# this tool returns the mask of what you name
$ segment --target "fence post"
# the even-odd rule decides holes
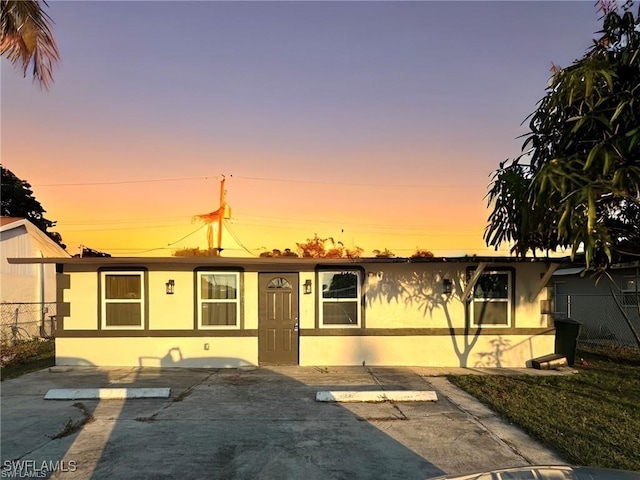
[[[44,303],[41,303],[41,317],[39,325],[39,330],[40,338],[46,338],[47,334],[46,335],[45,320],[45,314],[48,313],[48,307],[45,307]]]
[[[51,338],[55,338],[56,324],[56,315],[50,315],[50,336]]]
[[[19,307],[15,308],[14,320],[14,324],[11,330],[12,330],[12,341],[13,345],[17,345],[18,322],[19,314]]]

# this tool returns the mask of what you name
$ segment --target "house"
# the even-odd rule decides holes
[[[1,322],[3,326],[9,323],[18,322],[41,323],[48,314],[56,314],[50,308],[55,308],[56,296],[56,272],[54,264],[9,264],[7,258],[40,258],[44,257],[69,258],[67,252],[29,221],[23,218],[2,216],[0,220],[0,292]],[[30,332],[36,334],[38,329],[29,328]]]
[[[640,335],[640,312],[639,308],[640,288],[640,262],[635,261],[613,264],[606,274],[597,275],[584,273],[582,268],[557,269],[553,276],[552,282],[554,290],[554,308],[555,316],[572,318],[582,324],[579,339],[580,343],[596,345],[609,344],[637,346],[633,329]]]
[[[267,258],[187,257],[162,258],[99,258],[11,259],[18,267],[30,262],[58,266],[58,317],[56,337],[56,360],[59,365],[225,367],[272,364],[314,366],[351,365],[505,367],[524,367],[534,358],[554,352],[554,327],[550,307],[553,293],[547,286],[558,260],[493,257],[433,258],[386,258],[324,259],[287,257]]]

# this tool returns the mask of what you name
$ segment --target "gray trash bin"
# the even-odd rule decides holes
[[[559,318],[554,320],[556,330],[555,345],[555,353],[566,357],[568,365],[571,366],[574,364],[575,360],[577,345],[577,341],[580,331],[581,323],[571,318]]]

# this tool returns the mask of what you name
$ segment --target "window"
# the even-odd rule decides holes
[[[320,271],[318,275],[320,280],[319,284],[322,286],[319,297],[320,327],[331,327],[335,326],[346,327],[359,327],[361,324],[361,273],[358,271]]]
[[[638,306],[638,302],[640,294],[636,284],[636,276],[625,276],[622,281],[621,296],[621,301],[622,305],[626,307],[630,307],[634,309]]]
[[[143,318],[145,310],[144,271],[123,271],[121,272],[101,272],[101,328],[106,329],[142,329],[144,325]]]
[[[512,277],[512,271],[488,271],[481,274],[481,275],[474,287],[472,299],[470,303],[470,312],[472,321],[474,326],[510,326],[513,306]]]
[[[270,280],[270,281],[267,286],[267,289],[292,289],[292,286],[290,282],[286,279],[282,277],[277,277]]]
[[[198,313],[198,327],[205,329],[240,329],[240,305],[239,284],[240,276],[239,272],[197,272],[198,291],[197,295]]]

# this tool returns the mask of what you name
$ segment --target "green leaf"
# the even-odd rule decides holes
[[[596,146],[591,149],[587,157],[583,170],[584,171],[588,170],[591,166],[593,162],[601,147],[601,144],[597,144]]]
[[[619,104],[616,110],[610,120],[610,123],[613,123],[622,112],[627,104],[627,102],[621,102],[623,103]]]

